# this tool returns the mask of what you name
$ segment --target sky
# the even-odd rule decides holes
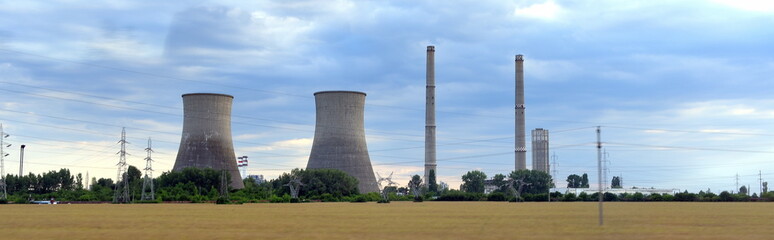
[[[413,174],[422,175],[424,162],[425,53],[428,45],[436,46],[437,178],[457,190],[463,173],[480,169],[491,177],[514,169],[514,54],[524,54],[527,129],[549,129],[554,180],[562,188],[568,175],[588,173],[593,184],[597,179],[596,126],[600,126],[606,165],[606,181],[621,175],[624,186],[688,190],[734,191],[738,185],[750,185],[752,192],[759,192],[759,182],[774,178],[774,79],[774,2],[759,0],[673,1],[280,1],[265,0],[251,1],[0,1],[0,122],[8,134],[4,172],[18,175],[19,146],[26,143],[24,173],[40,173],[63,168],[92,177],[116,178],[121,128],[127,127],[128,164],[144,169],[148,137],[153,139],[153,175],[172,170],[182,131],[182,93],[210,92],[234,95],[232,129],[236,156],[249,156],[248,174],[263,174],[268,180],[292,169],[306,167],[314,133],[314,91],[349,90],[367,92],[365,114],[367,142],[374,170],[383,176],[394,172],[394,181],[405,185]],[[532,161],[528,143],[528,167]]]

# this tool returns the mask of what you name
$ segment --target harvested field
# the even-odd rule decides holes
[[[774,239],[774,203],[639,203],[623,202],[605,203],[605,226],[597,226],[597,203],[565,203],[445,202],[394,202],[390,204],[371,203],[248,204],[242,205],[189,204],[71,205],[0,205],[0,239],[7,239],[408,239]]]

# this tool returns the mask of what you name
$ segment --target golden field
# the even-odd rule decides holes
[[[371,203],[245,204],[241,205],[188,204],[72,205],[0,205],[0,239],[774,239],[774,203],[643,203],[621,202],[605,203],[605,226],[597,226],[597,203],[587,202],[561,203],[451,202],[395,202],[388,204]]]

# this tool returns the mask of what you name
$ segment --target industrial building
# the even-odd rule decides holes
[[[549,132],[547,129],[537,128],[531,131],[532,141],[532,169],[550,174],[549,149]]]
[[[200,168],[210,168],[218,170],[227,170],[230,174],[231,180],[230,187],[237,189],[245,188],[239,173],[233,146],[231,128],[231,113],[233,96],[223,94],[205,93],[182,94],[184,109],[184,118],[182,135],[180,145],[174,166],[172,171],[180,171],[185,168],[191,167]]]
[[[379,191],[367,148],[364,127],[364,108],[366,94],[362,92],[348,91],[323,91],[314,93],[316,105],[316,122],[313,143],[307,166],[307,169],[336,169],[341,170],[356,178],[359,182],[358,187],[361,193],[375,192]]]

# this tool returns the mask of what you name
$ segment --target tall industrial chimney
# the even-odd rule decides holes
[[[436,134],[435,111],[435,82],[434,55],[435,51],[434,46],[427,46],[426,75],[426,116],[425,139],[425,161],[424,182],[427,187],[429,183],[430,170],[434,171],[436,178],[438,174],[436,168],[437,164],[436,161]]]
[[[23,164],[24,154],[24,150],[26,146],[27,145],[21,145],[20,148],[20,158],[19,175],[17,176],[21,177],[24,176],[23,173]]]
[[[519,170],[526,169],[526,156],[525,123],[525,108],[523,64],[523,55],[520,54],[515,56],[515,114],[515,170]]]
[[[227,170],[230,174],[232,188],[238,189],[245,188],[237,168],[231,133],[231,112],[233,96],[223,94],[203,93],[182,94],[184,106],[184,121],[181,141],[173,171],[180,171],[187,167],[204,168],[211,168],[217,170]]]
[[[316,122],[314,140],[306,169],[336,169],[341,170],[354,177],[359,181],[358,189],[362,193],[375,192],[379,191],[370,160],[366,143],[364,127],[364,108],[366,94],[362,92],[346,91],[323,91],[314,93],[316,105]]]

